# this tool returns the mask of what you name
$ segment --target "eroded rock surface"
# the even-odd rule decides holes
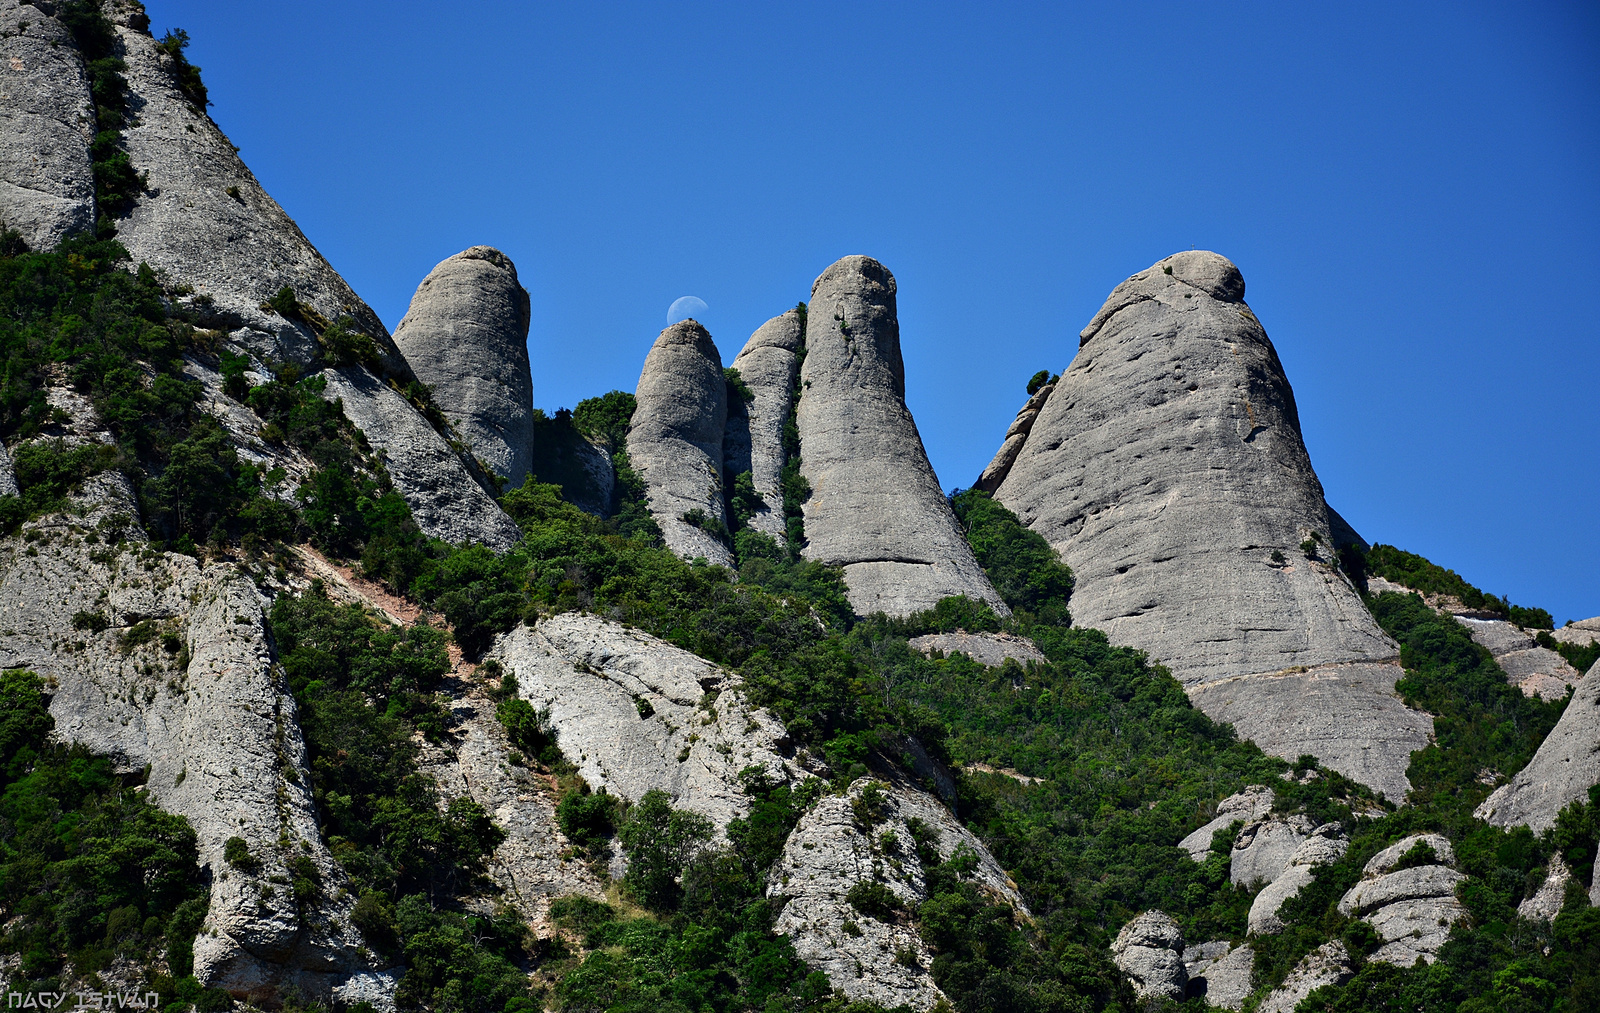
[[[1348,851],[1348,843],[1338,823],[1317,827],[1295,850],[1280,873],[1258,893],[1252,904],[1247,921],[1248,934],[1273,934],[1283,931],[1287,924],[1278,916],[1282,905],[1315,879],[1315,868],[1338,861]]]
[[[1586,646],[1600,640],[1600,616],[1576,621],[1552,631],[1552,636],[1560,642]]]
[[[637,404],[627,439],[627,449],[633,466],[645,485],[650,513],[660,527],[668,548],[688,559],[702,557],[714,565],[733,566],[733,555],[724,541],[703,527],[711,523],[728,530],[723,494],[723,446],[727,417],[727,392],[720,355],[708,332],[697,321],[685,320],[663,329],[647,355],[636,392]],[[683,520],[697,510],[703,519],[700,525]]]
[[[1456,886],[1467,877],[1448,866],[1455,860],[1448,840],[1437,834],[1413,834],[1373,856],[1363,868],[1363,877],[1339,902],[1338,909],[1342,914],[1363,918],[1376,929],[1385,943],[1368,959],[1410,968],[1419,958],[1431,964],[1448,938],[1451,926],[1466,917],[1466,910],[1455,895]],[[1440,863],[1421,865],[1395,870],[1396,863],[1421,842],[1432,848]]]
[[[1292,857],[1314,830],[1313,822],[1303,815],[1297,814],[1283,818],[1267,819],[1247,824],[1238,834],[1230,854],[1230,879],[1234,886],[1269,883],[1276,879],[1288,865]]]
[[[95,222],[94,184],[89,146],[94,136],[95,120],[86,76],[68,30],[41,9],[15,0],[0,0],[0,161],[0,224],[19,232],[31,250],[52,250],[67,234],[93,232]]]
[[[1234,946],[1225,940],[1192,946],[1184,951],[1183,957],[1188,978],[1187,993],[1192,996],[1203,996],[1209,1006],[1227,1009],[1238,1010],[1253,990],[1253,968],[1254,952],[1249,945]]]
[[[1033,394],[1007,430],[1001,447],[975,484],[977,488],[992,493],[1004,481],[1021,450],[1045,401],[1053,390],[1056,384],[1046,384]]]
[[[523,625],[498,638],[491,654],[518,680],[519,694],[537,710],[546,711],[562,751],[591,785],[635,802],[653,787],[668,792],[676,806],[708,815],[719,828],[748,812],[749,803],[737,775],[751,765],[764,769],[773,783],[784,783],[801,774],[782,754],[789,748],[786,730],[766,711],[747,704],[735,677],[692,654],[649,635],[588,614],[566,613],[541,620],[533,630]]]
[[[325,396],[342,401],[347,416],[383,454],[391,477],[424,534],[457,543],[476,542],[502,552],[521,538],[521,531],[466,469],[455,450],[403,396],[359,368],[325,369],[321,375],[328,381]]]
[[[1195,862],[1203,862],[1209,854],[1214,834],[1237,821],[1252,823],[1264,817],[1271,812],[1275,799],[1272,788],[1262,785],[1253,785],[1219,802],[1213,819],[1178,842],[1177,847],[1187,851]]]
[[[1121,929],[1111,947],[1113,963],[1128,976],[1136,993],[1141,997],[1162,997],[1180,1000],[1185,996],[1188,980],[1183,955],[1185,947],[1181,928],[1173,918],[1158,910],[1141,913]]]
[[[1537,891],[1520,902],[1518,909],[1519,917],[1533,921],[1551,922],[1560,912],[1563,906],[1567,883],[1572,879],[1572,873],[1559,852],[1553,852],[1547,868],[1546,877]]]
[[[1600,783],[1600,678],[1595,678],[1600,662],[1596,663],[1579,683],[1559,721],[1536,752],[1532,760],[1507,783],[1496,789],[1475,811],[1474,815],[1496,826],[1527,825],[1537,834],[1554,825],[1557,814],[1573,801],[1585,797],[1589,788]]]
[[[201,865],[213,876],[210,908],[195,947],[195,974],[204,982],[261,1001],[272,1001],[287,987],[322,996],[354,973],[376,970],[357,952],[363,941],[349,923],[351,898],[336,895],[345,878],[320,838],[294,702],[272,662],[260,596],[251,580],[226,563],[203,567],[189,556],[151,551],[139,529],[133,491],[121,474],[104,473],[89,480],[69,511],[31,521],[23,529],[36,538],[0,541],[0,666],[31,668],[54,686],[49,705],[58,738],[113,756],[124,771],[148,767],[149,796],[164,809],[186,817],[196,832]],[[315,863],[329,894],[318,908],[300,914],[290,891],[267,891],[267,877],[288,875],[288,862],[303,853]],[[234,835],[244,839],[261,868],[249,872],[229,867],[223,857],[225,841]],[[72,617],[81,612],[100,615],[110,626],[99,632],[73,628]],[[189,653],[188,667],[180,667],[181,649]],[[127,639],[143,623],[148,634]]]
[[[928,974],[932,959],[908,914],[929,895],[912,821],[920,821],[920,831],[946,861],[960,848],[969,849],[978,860],[970,879],[992,896],[1027,914],[1012,884],[987,851],[935,798],[906,783],[859,779],[841,796],[825,796],[803,817],[790,836],[770,879],[769,896],[788,898],[773,928],[789,935],[799,956],[825,973],[849,998],[926,1010],[944,996]],[[859,912],[845,899],[851,888],[862,882],[880,882],[894,895],[901,911],[888,922]]]
[[[1305,956],[1288,975],[1280,986],[1267,996],[1257,1008],[1258,1013],[1293,1013],[1297,1006],[1315,989],[1325,986],[1342,984],[1350,979],[1354,973],[1348,952],[1342,942],[1335,940],[1325,944]]]
[[[897,316],[895,279],[885,267],[868,257],[851,256],[832,264],[814,283],[807,316],[806,355],[800,370],[802,389],[796,417],[802,446],[801,471],[813,490],[804,507],[807,558],[843,566],[849,598],[856,612],[902,615],[930,608],[945,596],[962,595],[990,602],[1000,612],[1008,611],[978,565],[930,465],[915,423],[905,403],[905,380]]]
[[[1031,663],[1045,664],[1047,659],[1034,643],[1027,638],[1005,633],[984,633],[972,634],[959,632],[948,634],[929,634],[911,638],[908,642],[911,648],[929,656],[936,650],[945,654],[961,653],[986,666],[994,667],[1002,664],[1008,659],[1013,659],[1024,665]]]
[[[1212,252],[1190,251],[1172,256],[1120,284],[1081,335],[1079,353],[1041,405],[995,497],[1055,547],[1077,576],[1073,615],[1082,625],[1104,629],[1115,642],[1144,648],[1170,667],[1206,714],[1234,725],[1269,751],[1292,759],[1305,752],[1394,798],[1403,796],[1409,753],[1424,743],[1432,722],[1405,709],[1391,689],[1401,671],[1377,671],[1399,653],[1344,578],[1328,560],[1336,526],[1302,441],[1294,398],[1272,343],[1244,300],[1244,281],[1234,265]],[[1370,667],[1363,673],[1317,668],[1354,662]],[[1201,691],[1222,680],[1236,680],[1222,695]],[[1300,546],[1314,536],[1322,541],[1309,555]],[[1251,715],[1269,710],[1273,720],[1253,723]],[[1340,684],[1332,699],[1318,681]]]
[[[435,400],[479,458],[515,488],[528,476],[533,439],[533,390],[527,344],[531,305],[510,258],[492,247],[474,246],[439,263],[421,283],[393,337],[419,380],[433,387]]]
[[[799,351],[804,345],[804,323],[798,310],[791,310],[762,324],[753,334],[732,364],[755,397],[741,413],[730,410],[725,441],[725,469],[732,476],[750,470],[755,490],[764,505],[747,522],[750,527],[773,537],[781,545],[787,544],[781,475],[785,459],[782,430],[788,417],[798,379]]]
[[[16,478],[14,468],[9,455],[5,447],[0,444],[0,496],[7,495],[19,495],[20,491]]]
[[[1577,683],[1581,676],[1558,652],[1537,645],[1532,635],[1508,621],[1471,618],[1458,616],[1456,620],[1467,629],[1475,642],[1488,649],[1510,682],[1518,686],[1526,696],[1540,696],[1547,700],[1558,700],[1565,696],[1570,686]]]

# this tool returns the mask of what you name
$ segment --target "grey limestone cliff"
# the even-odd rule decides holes
[[[786,459],[783,434],[798,380],[799,353],[804,343],[804,323],[798,310],[790,310],[758,327],[732,364],[755,397],[740,413],[730,406],[725,443],[725,470],[731,476],[750,470],[754,487],[764,506],[745,522],[753,529],[769,535],[782,545],[787,543],[781,474]]]
[[[1175,1000],[1183,999],[1187,990],[1187,970],[1183,957],[1185,946],[1181,928],[1173,918],[1161,911],[1155,910],[1140,914],[1121,929],[1111,946],[1113,961],[1129,978],[1136,993],[1141,997],[1162,997]]]
[[[50,249],[69,233],[93,231],[95,216],[94,183],[89,147],[96,126],[84,65],[72,46],[70,33],[40,9],[17,0],[0,0],[0,225],[16,230],[32,250]]]
[[[1474,815],[1498,827],[1527,825],[1537,834],[1553,826],[1558,813],[1574,801],[1585,797],[1589,787],[1600,783],[1600,666],[1598,661],[1578,683],[1576,690],[1555,727],[1544,740],[1531,761],[1506,784],[1498,788],[1479,806]]]
[[[441,262],[422,280],[394,334],[394,340],[419,379],[433,388],[436,401],[479,458],[513,487],[520,486],[529,473],[533,436],[533,390],[527,343],[530,318],[529,296],[519,282],[515,266],[505,254],[488,246],[474,246]]]
[[[723,494],[723,446],[727,417],[727,391],[720,355],[709,333],[697,321],[685,320],[663,329],[647,355],[636,391],[637,405],[627,438],[627,449],[632,465],[645,485],[649,510],[661,529],[668,547],[688,559],[703,557],[712,564],[731,566],[734,558],[726,543],[704,525],[728,527]],[[685,515],[703,518],[699,525],[684,520]]]
[[[999,612],[1007,610],[976,562],[931,467],[915,423],[905,403],[905,379],[897,315],[895,278],[883,265],[865,256],[849,256],[830,266],[814,283],[807,316],[806,355],[800,370],[802,389],[796,417],[802,446],[801,471],[812,489],[804,508],[807,558],[843,566],[850,602],[859,614],[881,611],[897,616],[929,608],[942,598],[958,594],[990,602]]]
[[[1425,744],[1432,721],[1406,709],[1393,692],[1398,652],[1330,559],[1336,525],[1304,446],[1292,391],[1272,343],[1244,299],[1244,280],[1232,263],[1212,252],[1192,251],[1171,256],[1119,285],[1080,336],[1078,354],[1037,410],[994,496],[1055,547],[1078,576],[1072,604],[1076,622],[1105,630],[1115,642],[1144,648],[1171,668],[1200,707],[1281,756],[1311,755],[1397,799],[1403,793],[1409,753]],[[1321,544],[1308,554],[1300,546],[1314,536]],[[1270,721],[1253,720],[1270,709]]]

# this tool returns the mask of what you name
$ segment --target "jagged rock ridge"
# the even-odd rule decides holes
[[[1381,630],[1329,558],[1336,525],[1303,445],[1292,391],[1268,336],[1244,301],[1244,280],[1232,263],[1214,253],[1195,251],[1172,256],[1120,284],[1081,334],[1077,357],[1039,403],[1025,433],[994,495],[1055,547],[1078,576],[1072,607],[1077,623],[1103,629],[1117,642],[1145,648],[1170,667],[1204,711],[1288,759],[1306,752],[1397,799],[1404,793],[1408,754],[1426,743],[1432,719],[1406,709],[1391,689],[1398,678],[1397,647]]]
[[[814,283],[807,315],[806,354],[800,372],[802,391],[796,415],[801,444],[801,472],[812,488],[804,507],[807,558],[843,566],[851,605],[860,613],[904,614],[930,608],[945,596],[962,595],[990,602],[999,611],[1008,611],[976,561],[938,483],[905,400],[905,380],[897,316],[895,279],[884,266],[868,257],[852,255],[832,264]]]
[[[786,456],[782,432],[789,415],[798,378],[799,353],[804,344],[804,322],[798,310],[790,310],[758,327],[732,364],[754,396],[743,412],[729,411],[725,444],[725,469],[731,477],[745,471],[751,472],[753,485],[764,506],[745,522],[754,529],[770,535],[781,545],[788,543],[781,478]]]
[[[533,438],[533,389],[527,345],[531,304],[510,258],[492,247],[474,246],[441,262],[422,280],[393,338],[419,379],[433,388],[436,401],[477,455],[512,488],[522,485],[529,472]]]

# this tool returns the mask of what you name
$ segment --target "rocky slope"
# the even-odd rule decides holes
[[[649,510],[661,529],[668,547],[688,559],[702,557],[714,565],[733,566],[733,556],[725,541],[705,527],[728,529],[723,493],[723,444],[728,413],[726,385],[720,355],[709,333],[697,321],[685,320],[663,329],[647,355],[636,391],[637,405],[627,437],[627,449],[633,466],[646,486]],[[684,520],[685,514],[702,519],[698,525]]]
[[[943,597],[958,594],[987,601],[1003,612],[1005,607],[976,562],[939,485],[905,401],[905,380],[897,315],[895,279],[884,266],[868,257],[852,256],[832,264],[813,284],[807,318],[806,355],[800,371],[802,391],[797,411],[803,473],[812,491],[804,506],[807,558],[843,566],[852,606],[861,614],[881,611],[897,616],[929,608]]]
[[[1600,783],[1600,678],[1595,677],[1600,668],[1598,661],[1579,683],[1560,720],[1541,745],[1531,761],[1480,805],[1473,815],[1496,826],[1527,825],[1537,833],[1552,827],[1558,813],[1575,800],[1585,798],[1589,787]]]
[[[764,504],[746,523],[752,528],[767,534],[783,545],[787,543],[781,475],[786,458],[782,432],[790,412],[798,379],[799,354],[805,339],[803,318],[796,309],[769,320],[756,330],[732,364],[755,397],[742,412],[729,412],[725,442],[725,469],[732,476],[750,470],[755,490]]]
[[[986,474],[997,498],[1055,547],[1078,576],[1072,607],[1076,622],[1103,629],[1117,642],[1144,648],[1167,664],[1209,716],[1229,722],[1270,752],[1292,758],[1306,752],[1397,799],[1404,793],[1408,754],[1426,743],[1432,720],[1405,708],[1394,693],[1397,647],[1379,628],[1330,559],[1335,522],[1305,450],[1291,389],[1271,342],[1244,300],[1244,280],[1234,265],[1214,253],[1195,251],[1172,256],[1120,284],[1081,334],[1078,354],[1053,388],[1036,394],[1013,427],[1014,463],[998,460]]]
[[[433,388],[435,399],[475,454],[512,487],[520,486],[529,473],[533,436],[533,390],[527,343],[530,315],[529,296],[519,282],[514,264],[505,254],[488,246],[474,246],[441,262],[423,279],[394,335],[394,341],[419,379]]]

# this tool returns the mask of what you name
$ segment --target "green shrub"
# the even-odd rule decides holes
[[[677,879],[689,864],[696,860],[713,835],[714,827],[706,817],[692,811],[673,809],[668,794],[653,788],[639,799],[618,831],[618,837],[630,862],[623,884],[642,905],[657,910],[666,910],[675,906],[682,893]]]
[[[210,103],[207,90],[201,79],[201,69],[187,61],[186,50],[190,41],[188,33],[181,29],[171,29],[157,43],[156,48],[173,60],[173,77],[179,89],[198,112],[203,112]]]

